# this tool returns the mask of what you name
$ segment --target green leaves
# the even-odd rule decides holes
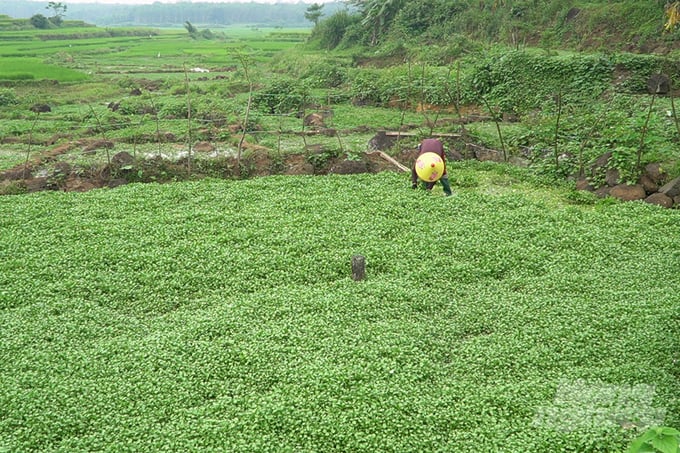
[[[449,168],[455,197],[410,190],[406,175],[388,172],[377,175],[274,177],[237,181],[210,180],[166,185],[136,184],[84,193],[42,193],[0,199],[0,447],[13,451],[48,450],[357,451],[622,451],[647,423],[641,397],[670,425],[677,423],[675,364],[679,276],[669,271],[678,255],[676,213],[640,203],[569,205],[568,191],[543,187],[522,169],[501,165],[452,162]],[[351,281],[350,258],[358,252],[367,258],[367,280]],[[579,422],[565,430],[563,414],[576,414]],[[556,415],[537,424],[538,414]],[[664,275],[651,286],[648,275]]]
[[[503,112],[514,112],[523,114],[530,110],[538,108],[548,100],[563,92],[565,105],[586,105],[596,99],[608,86],[613,65],[612,61],[601,55],[571,56],[567,58],[549,55],[541,55],[525,51],[503,51],[502,53],[492,52],[475,62],[475,69],[469,76],[470,93],[488,97],[491,102],[499,105]]]
[[[627,451],[629,453],[677,453],[680,449],[680,431],[667,427],[657,427],[651,428],[633,442]]]

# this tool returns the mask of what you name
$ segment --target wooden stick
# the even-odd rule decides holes
[[[397,167],[401,170],[406,172],[410,172],[412,170],[397,161],[393,158],[387,154],[381,151],[373,151],[375,152],[365,153],[369,155],[373,155],[377,154],[382,158],[388,161]]]
[[[366,261],[364,256],[360,255],[354,255],[351,260],[352,272],[352,279],[355,281],[360,281],[365,279],[365,275],[366,271],[365,272]]]

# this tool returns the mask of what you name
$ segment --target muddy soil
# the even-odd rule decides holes
[[[106,187],[110,188],[134,182],[153,182],[160,183],[210,177],[234,179],[243,179],[273,175],[310,175],[376,173],[386,171],[404,171],[376,153],[367,153],[349,158],[335,151],[321,148],[309,150],[303,153],[278,155],[266,149],[250,149],[239,159],[233,156],[209,157],[204,153],[196,152],[192,158],[169,159],[159,156],[154,157],[135,158],[127,152],[107,153],[108,157],[103,164],[85,167],[70,164],[60,159],[64,154],[75,151],[84,153],[113,148],[111,143],[80,140],[76,142],[61,144],[34,156],[28,161],[0,173],[0,194],[13,194],[52,190],[81,192]],[[393,158],[403,165],[410,166],[417,155],[415,150],[406,150]]]

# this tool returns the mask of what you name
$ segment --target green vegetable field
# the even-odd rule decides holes
[[[54,451],[405,452],[620,452],[649,425],[680,426],[679,374],[680,212],[647,204],[576,200],[568,189],[542,186],[515,167],[474,163],[451,163],[454,197],[410,190],[406,175],[391,172],[345,176],[277,176],[238,181],[220,180],[126,186],[80,193],[50,192],[0,197],[0,452]],[[367,280],[352,281],[350,262],[355,253],[366,256]]]

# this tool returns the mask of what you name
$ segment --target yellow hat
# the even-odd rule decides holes
[[[416,161],[415,166],[416,172],[420,179],[427,182],[434,182],[440,179],[444,171],[444,162],[438,154],[431,152],[426,152],[419,156]]]

